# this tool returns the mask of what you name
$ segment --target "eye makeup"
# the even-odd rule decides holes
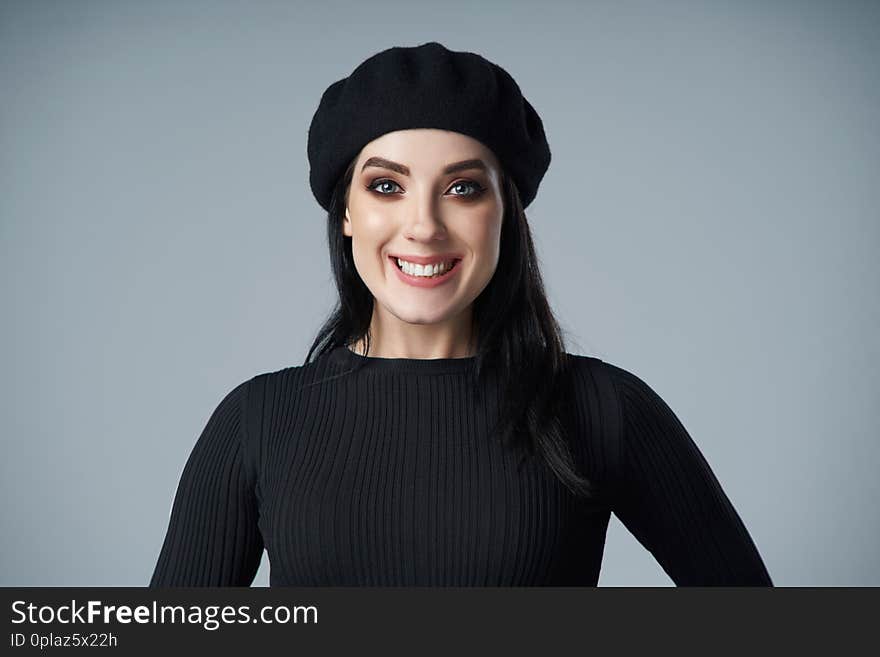
[[[458,196],[467,199],[473,199],[482,195],[487,189],[475,181],[463,179],[453,182],[448,189],[452,189],[461,186],[469,187],[472,191],[468,193],[450,194],[453,196]],[[395,192],[380,192],[377,188],[382,185],[392,185],[399,188],[400,186],[397,182],[389,178],[378,178],[369,183],[364,189],[380,196],[389,196],[400,195]]]

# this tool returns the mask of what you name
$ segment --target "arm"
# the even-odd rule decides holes
[[[257,525],[258,510],[254,489],[254,477],[247,465],[242,434],[244,429],[241,413],[247,391],[247,381],[228,393],[215,409],[194,447],[184,468],[177,490],[165,539],[149,587],[186,586],[250,586],[258,569],[263,549],[263,541]]]
[[[746,528],[696,444],[667,404],[642,380],[626,370],[607,364],[611,369],[611,374],[619,395],[621,414],[620,470],[617,491],[612,509],[624,525],[653,556],[677,586],[773,586],[770,576]]]

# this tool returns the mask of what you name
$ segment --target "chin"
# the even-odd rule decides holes
[[[421,325],[428,325],[441,323],[447,319],[449,315],[443,314],[437,314],[439,315],[419,313],[421,314],[412,313],[412,314],[401,313],[396,315],[400,320],[410,324]]]
[[[425,325],[441,323],[451,317],[451,312],[434,309],[401,308],[388,307],[389,311],[400,320],[407,323],[421,325]]]

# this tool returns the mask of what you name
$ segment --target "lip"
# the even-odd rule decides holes
[[[431,278],[420,277],[407,274],[397,266],[396,261],[397,257],[404,259],[409,259],[402,256],[389,255],[387,259],[390,266],[401,280],[405,283],[412,286],[426,288],[432,288],[441,285],[455,277],[461,268],[460,264],[461,258],[454,256],[450,257],[444,256],[447,260],[455,260],[454,266],[439,276]],[[431,259],[426,259],[430,262],[420,263],[416,262],[416,264],[430,264],[431,261],[437,262],[436,258]]]
[[[453,260],[459,260],[463,257],[457,253],[436,254],[431,256],[426,256],[408,255],[396,253],[389,254],[389,258],[399,258],[410,262],[414,264],[419,264],[423,265],[430,264],[436,264]]]

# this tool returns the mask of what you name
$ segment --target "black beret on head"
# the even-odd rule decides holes
[[[307,149],[310,166],[310,186],[319,204],[329,212],[333,188],[351,161],[367,143],[388,132],[416,128],[436,128],[458,132],[476,139],[492,150],[517,187],[524,208],[535,198],[540,181],[550,165],[551,155],[540,117],[522,94],[516,82],[504,69],[475,53],[451,51],[435,41],[415,47],[393,47],[373,55],[358,66],[349,76],[330,85],[323,94],[309,128]]]

